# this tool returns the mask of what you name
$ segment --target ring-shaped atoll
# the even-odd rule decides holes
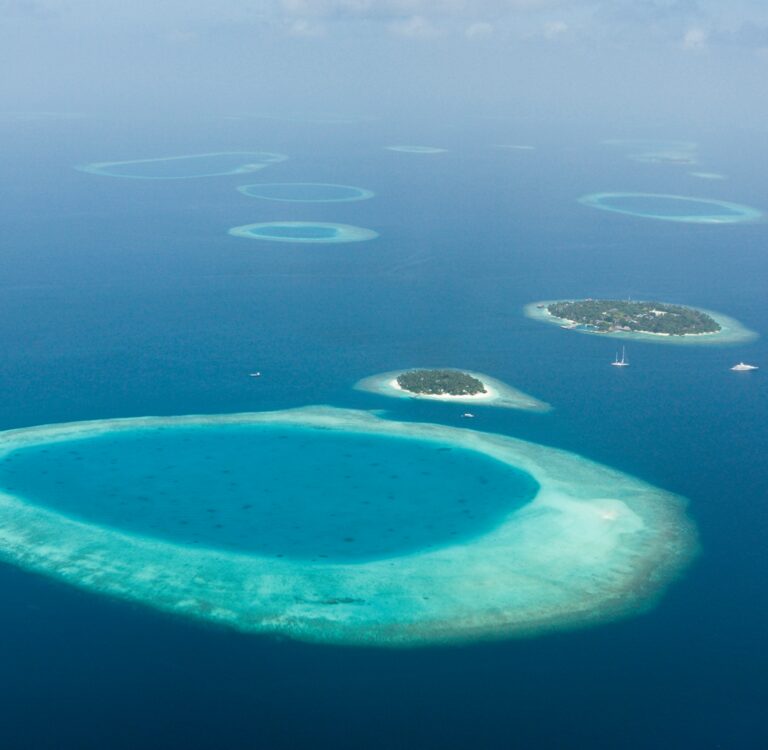
[[[613,139],[602,141],[604,145],[615,147],[625,150],[629,159],[644,163],[678,165],[692,165],[697,163],[697,144],[689,141],[642,139]]]
[[[697,150],[698,144],[693,141],[638,138],[630,139],[609,139],[602,142],[605,145],[632,151],[651,153],[649,152],[661,152],[670,151],[691,153]]]
[[[395,145],[391,146],[387,146],[386,149],[391,151],[415,154],[432,154],[445,153],[447,149],[437,147],[416,145]]]
[[[758,333],[748,328],[735,319],[721,313],[698,307],[689,308],[707,315],[721,327],[716,332],[675,335],[637,331],[617,330],[596,330],[593,326],[579,324],[573,321],[558,317],[549,312],[548,306],[565,302],[575,302],[579,300],[548,300],[531,303],[525,306],[524,311],[525,315],[534,320],[556,326],[570,331],[619,339],[640,341],[651,343],[679,345],[731,345],[747,343],[758,338]]]
[[[321,114],[315,115],[303,115],[297,114],[293,115],[281,114],[245,114],[237,117],[236,119],[245,119],[270,120],[293,123],[323,125],[354,125],[365,124],[375,122],[378,118],[374,116]]]
[[[188,155],[121,161],[90,163],[76,167],[81,171],[97,175],[134,179],[165,180],[246,174],[258,171],[272,164],[286,160],[288,157],[282,154],[260,151],[252,152],[216,152]]]
[[[175,614],[228,626],[246,632],[273,634],[322,643],[400,647],[530,635],[605,622],[650,608],[689,562],[696,549],[696,534],[679,498],[632,477],[569,453],[508,437],[439,425],[389,421],[366,412],[318,406],[271,413],[118,419],[18,429],[0,434],[0,460],[6,462],[26,450],[37,451],[44,462],[46,451],[76,452],[79,441],[108,441],[123,432],[172,433],[174,429],[197,429],[204,435],[218,427],[291,427],[380,438],[431,442],[449,461],[452,451],[472,451],[533,477],[539,488],[534,497],[480,536],[420,552],[352,563],[274,557],[177,543],[79,519],[42,505],[7,486],[0,493],[0,559],[97,593],[138,602]],[[159,496],[143,498],[157,503],[170,488],[158,483]]]
[[[711,180],[723,180],[727,179],[726,175],[721,173],[701,171],[693,171],[688,173],[689,175],[700,179]]]
[[[760,210],[741,204],[717,200],[666,194],[661,194],[626,192],[606,192],[589,194],[580,198],[579,202],[586,206],[606,211],[639,217],[686,223],[715,224],[727,224],[759,220],[764,215]]]
[[[233,236],[265,241],[324,244],[329,243],[342,243],[366,241],[374,239],[379,236],[377,232],[369,229],[352,225],[321,222],[291,221],[276,221],[250,224],[231,228],[228,233]]]
[[[471,395],[461,395],[418,393],[403,389],[398,383],[398,377],[415,369],[392,371],[363,378],[354,385],[355,389],[390,397],[442,401],[447,403],[468,404],[543,412],[551,411],[552,406],[499,380],[484,374],[467,370],[455,371],[466,374],[480,381],[484,388],[484,392]]]
[[[374,197],[374,192],[366,189],[353,186],[327,183],[258,183],[237,187],[238,191],[247,196],[266,200],[286,202],[348,202],[364,200]]]
[[[676,165],[679,166],[691,166],[698,163],[697,157],[695,152],[689,151],[663,150],[665,151],[655,151],[632,154],[628,157],[632,160],[643,163]]]

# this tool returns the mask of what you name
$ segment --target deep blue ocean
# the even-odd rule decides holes
[[[630,368],[611,368],[616,342],[543,325],[523,317],[523,305],[540,299],[606,297],[654,298],[717,310],[768,334],[768,222],[720,226],[680,224],[597,211],[576,202],[582,194],[613,191],[667,193],[737,202],[768,210],[768,187],[755,164],[766,163],[766,142],[745,134],[552,128],[526,122],[479,119],[470,123],[310,122],[257,118],[130,122],[94,117],[75,120],[2,120],[0,154],[0,429],[99,418],[250,411],[320,404],[382,410],[392,418],[463,426],[460,406],[383,398],[351,389],[358,378],[398,368],[448,366],[485,372],[554,405],[553,413],[533,414],[476,406],[473,427],[568,449],[687,497],[701,537],[702,554],[652,612],[609,625],[546,637],[470,646],[397,651],[319,646],[233,633],[84,592],[7,566],[0,567],[0,748],[239,748],[290,749],[561,748],[762,748],[768,746],[765,706],[768,684],[767,550],[768,338],[730,348],[629,343]],[[82,163],[252,149],[283,153],[291,158],[249,175],[146,181],[90,175],[73,168]],[[346,244],[303,245],[228,237],[230,227],[269,220],[352,223],[379,232],[378,240]],[[283,203],[247,197],[235,188],[258,181],[338,183],[374,190],[376,198],[348,203]],[[699,142],[699,167],[633,162],[621,149],[600,145],[605,138],[691,139]],[[445,154],[411,154],[384,150],[394,144],[440,146]],[[687,174],[692,168],[725,173],[728,180],[702,180]],[[742,359],[763,366],[755,373],[731,373],[728,368]],[[534,151],[494,148],[504,144],[533,144]]]

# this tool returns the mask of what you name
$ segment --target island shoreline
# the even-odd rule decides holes
[[[406,390],[399,385],[397,378],[404,373],[422,368],[408,368],[403,370],[391,371],[363,378],[354,385],[355,389],[389,397],[414,399],[459,404],[469,404],[543,412],[553,410],[551,405],[485,374],[467,370],[456,370],[480,380],[486,393],[456,395],[419,393]],[[436,369],[457,369],[455,368],[432,368]]]
[[[747,328],[738,321],[723,314],[700,307],[680,305],[709,315],[720,327],[720,331],[700,333],[672,334],[647,331],[627,331],[623,330],[607,331],[591,330],[574,321],[558,317],[549,312],[548,306],[556,303],[580,301],[576,299],[560,299],[556,300],[544,300],[530,303],[524,307],[524,314],[531,319],[580,333],[602,336],[620,339],[682,345],[734,345],[756,340],[760,334]]]

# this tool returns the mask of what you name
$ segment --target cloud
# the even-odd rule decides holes
[[[708,38],[708,33],[704,30],[700,28],[691,28],[684,33],[682,43],[683,49],[693,51],[700,51],[706,49]]]
[[[483,37],[486,37],[492,34],[494,30],[494,26],[490,23],[486,22],[475,22],[467,26],[464,33],[467,38],[472,39]]]
[[[393,33],[399,36],[412,37],[433,37],[437,36],[441,33],[439,28],[422,16],[414,16],[400,21],[396,21],[390,24],[390,28]]]
[[[553,39],[565,33],[569,30],[569,25],[563,21],[552,21],[545,23],[543,33],[545,38],[549,39]]]
[[[293,36],[394,34],[416,38],[442,37],[472,40],[489,36],[499,40],[568,38],[576,44],[605,43],[620,47],[629,43],[659,42],[690,51],[739,46],[764,49],[763,33],[768,26],[768,3],[764,0],[633,0],[218,0],[214,3],[204,0],[0,0],[1,32],[11,36],[24,25],[42,28],[51,35],[100,35],[129,36],[137,33],[179,44],[185,34],[220,39],[222,34],[258,33]]]
[[[287,31],[291,36],[304,37],[319,37],[325,35],[326,29],[323,25],[316,23],[305,18],[298,18],[287,24]]]
[[[564,6],[591,4],[598,0],[280,0],[275,10],[284,18],[312,18],[332,26],[336,23],[345,22],[344,29],[351,22],[364,23],[370,30],[379,26],[398,36],[431,37],[450,34],[461,35],[468,39],[487,37],[502,28],[518,27],[519,36],[523,36],[523,17],[533,18],[541,11]]]
[[[56,15],[55,8],[41,0],[0,0],[0,19],[26,18],[41,19],[49,18]]]
[[[556,0],[280,0],[279,5],[280,9],[287,14],[312,15],[331,17],[396,18],[427,17],[434,18],[456,16],[498,16],[508,12],[549,6],[563,3]]]

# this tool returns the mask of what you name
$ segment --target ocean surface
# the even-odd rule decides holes
[[[77,120],[1,120],[0,168],[3,226],[0,243],[0,428],[113,417],[238,412],[320,404],[378,410],[396,419],[465,426],[460,405],[383,398],[351,388],[360,377],[401,368],[449,366],[485,372],[555,406],[549,415],[475,406],[472,427],[567,449],[687,497],[700,533],[701,555],[652,611],[613,624],[538,638],[459,647],[394,650],[328,647],[238,634],[85,592],[1,565],[0,744],[3,748],[553,748],[763,748],[768,742],[764,712],[768,675],[766,574],[768,393],[767,222],[712,225],[674,223],[590,209],[577,199],[595,192],[661,193],[729,201],[768,210],[768,186],[754,167],[768,157],[765,141],[743,134],[552,129],[515,121],[479,120],[458,124],[278,120],[253,117],[127,122],[94,116]],[[679,347],[629,342],[630,368],[613,368],[615,341],[561,330],[523,317],[522,306],[536,300],[591,296],[665,300],[720,311],[764,336],[738,347]],[[76,165],[228,151],[262,151],[290,157],[249,174],[173,180],[143,180],[87,174]],[[377,239],[343,244],[293,244],[228,236],[231,227],[274,220],[350,224],[379,232]],[[279,202],[244,196],[236,187],[261,182],[340,183],[376,192],[371,200],[342,203]],[[608,138],[699,141],[697,168],[728,175],[722,182],[696,179],[685,165],[634,162],[630,150],[600,144]],[[396,142],[445,147],[445,153],[404,153],[384,148]],[[763,367],[753,374],[728,371],[740,359]],[[437,525],[449,534],[462,520],[435,514]],[[495,144],[532,144],[532,150],[495,148]],[[81,513],[111,512],[93,503]],[[429,479],[416,471],[405,483]]]

